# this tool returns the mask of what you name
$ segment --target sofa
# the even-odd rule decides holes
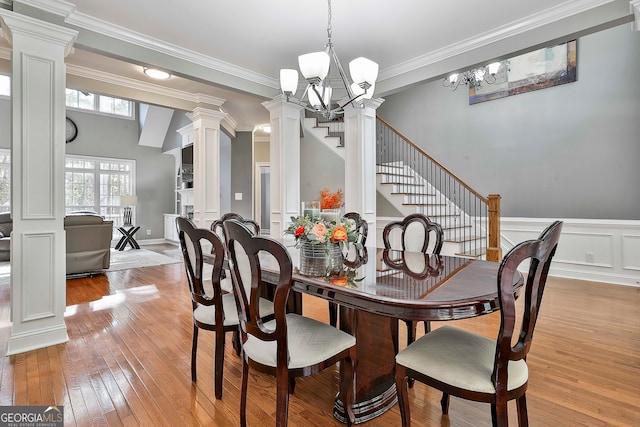
[[[10,255],[11,243],[10,236],[13,228],[11,216],[10,212],[4,212],[0,214],[0,261],[10,261]]]
[[[101,216],[95,213],[81,212],[68,214],[64,219],[64,226],[66,237],[66,275],[101,271],[110,267],[110,251],[113,229],[113,221],[104,220]],[[9,213],[0,213],[0,254],[0,261],[6,261],[10,259],[10,234],[12,230],[12,222]]]
[[[66,275],[72,274],[85,273],[104,270],[110,268],[110,248],[113,231],[113,221],[104,220],[100,215],[88,213],[75,213],[66,215],[64,222],[64,228],[66,232]]]

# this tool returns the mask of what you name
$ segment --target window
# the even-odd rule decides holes
[[[9,97],[11,93],[11,80],[9,76],[4,75],[0,75],[0,96],[5,96]]]
[[[123,209],[120,205],[120,195],[130,195],[134,194],[135,161],[131,160],[113,159],[83,156],[67,155],[65,163],[65,204],[67,213],[80,210],[87,210],[96,211],[106,219],[114,221],[114,231],[123,223]]]
[[[133,118],[133,102],[124,99],[101,95],[94,94],[89,92],[72,89],[66,89],[66,106],[70,108],[75,108],[87,111],[93,111],[123,117]]]
[[[11,209],[11,151],[7,149],[0,149],[0,211],[5,212],[12,210]]]

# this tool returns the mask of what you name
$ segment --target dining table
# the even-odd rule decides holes
[[[358,424],[382,415],[397,402],[394,368],[398,345],[398,319],[422,321],[444,321],[466,319],[499,311],[497,278],[499,263],[473,258],[429,254],[369,247],[347,256],[341,271],[327,276],[308,276],[300,273],[300,251],[290,242],[279,240],[287,247],[294,266],[291,300],[296,302],[287,306],[292,310],[302,313],[300,293],[309,294],[339,304],[339,328],[356,337],[356,361],[353,408]],[[277,284],[278,268],[273,257],[266,256],[261,262],[262,280],[268,283]],[[345,411],[338,393],[334,405],[334,418],[345,422]],[[520,275],[514,282],[514,294],[518,291],[523,282]]]

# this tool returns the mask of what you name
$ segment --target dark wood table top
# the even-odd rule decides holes
[[[340,276],[318,277],[303,276],[298,269],[300,258],[299,251],[290,243],[284,242],[290,252],[294,266],[293,289],[357,309],[394,317],[406,319],[437,321],[463,319],[490,313],[499,310],[497,291],[497,275],[499,263],[467,258],[372,248],[367,248],[367,257],[350,260]],[[266,258],[262,263],[264,280],[269,282],[275,268]],[[514,285],[514,293],[522,284],[522,276]]]

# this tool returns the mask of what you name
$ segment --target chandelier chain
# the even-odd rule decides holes
[[[331,43],[332,33],[332,23],[331,25],[332,19],[332,15],[331,0],[327,0],[328,2],[328,24],[327,28],[328,42],[327,46],[331,46],[332,42]]]

